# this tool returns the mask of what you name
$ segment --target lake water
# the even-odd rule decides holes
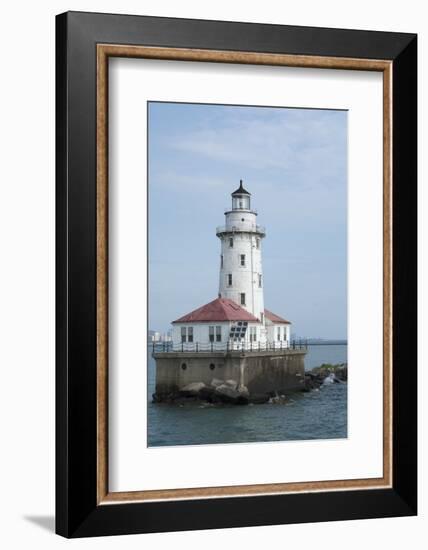
[[[224,443],[255,442],[341,438],[347,438],[347,384],[330,384],[308,393],[297,393],[292,395],[287,403],[283,405],[268,404],[241,406],[215,405],[194,402],[184,405],[158,404],[148,402],[148,446],[190,445]],[[325,363],[337,364],[347,362],[347,345],[317,345],[308,347],[305,363],[306,371]],[[149,363],[148,388],[150,399],[155,390],[155,361],[150,356]]]

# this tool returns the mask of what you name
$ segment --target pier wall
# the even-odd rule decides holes
[[[272,392],[285,393],[302,388],[304,380],[304,358],[307,350],[292,350],[249,352],[211,352],[207,353],[177,352],[155,352],[153,355],[156,361],[156,394],[164,394],[175,393],[190,383],[199,382],[209,385],[214,378],[225,381],[230,380],[236,381],[239,386],[245,386],[251,394]]]

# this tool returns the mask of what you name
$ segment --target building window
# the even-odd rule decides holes
[[[217,342],[221,342],[222,340],[222,331],[221,326],[209,326],[209,341],[212,342],[216,341]]]
[[[280,341],[281,339],[281,327],[277,327],[277,340]]]
[[[240,265],[244,267],[245,267],[245,254],[241,254],[240,257]]]
[[[232,274],[228,274],[228,283],[227,281],[228,286],[232,286]]]
[[[245,298],[245,293],[240,293],[240,304],[242,305],[246,305]]]
[[[260,289],[262,286],[262,274],[258,274],[258,285]]]
[[[239,341],[243,339],[245,339],[246,334],[248,325],[248,321],[240,321],[233,323],[230,329],[230,333],[229,338],[234,341]]]
[[[257,327],[250,327],[250,342],[256,342],[257,340]]]
[[[181,342],[184,343],[187,341],[188,342],[193,342],[193,327],[181,327]]]
[[[262,311],[260,315],[261,323],[264,324],[264,314]]]
[[[223,255],[221,255],[221,269],[223,269],[224,261]]]
[[[229,238],[229,247],[232,248],[233,248],[233,247],[234,242],[233,244],[233,238]]]
[[[256,248],[259,249],[260,247],[260,239],[258,238],[256,238]]]

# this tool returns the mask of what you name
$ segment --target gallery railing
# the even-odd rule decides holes
[[[216,229],[216,235],[218,236],[224,234],[239,232],[256,233],[261,235],[265,235],[266,233],[265,227],[263,226],[250,223],[242,223],[238,226],[227,226],[229,225],[218,226]]]
[[[302,340],[293,340],[290,342],[282,341],[268,342],[264,343],[258,342],[237,342],[233,341],[221,342],[212,342],[208,343],[190,342],[175,343],[171,342],[151,342],[152,352],[192,352],[196,353],[209,352],[249,351],[257,352],[268,351],[278,352],[288,350],[302,349],[306,350],[308,346],[307,342]]]

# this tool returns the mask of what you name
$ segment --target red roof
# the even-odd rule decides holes
[[[229,299],[222,298],[218,298],[213,301],[172,322],[175,323],[206,322],[237,321],[259,322],[258,319],[233,301]]]
[[[265,316],[265,317],[273,323],[278,323],[291,324],[290,321],[284,319],[270,311],[266,309],[264,310]]]

